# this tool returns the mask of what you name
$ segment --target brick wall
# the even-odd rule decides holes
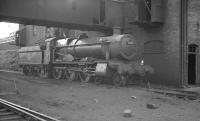
[[[148,79],[152,82],[161,84],[166,85],[179,85],[180,81],[179,77],[180,71],[179,63],[180,59],[179,44],[179,32],[180,34],[179,25],[179,10],[180,0],[164,0],[165,4],[165,9],[164,13],[165,15],[164,24],[159,27],[149,27],[147,26],[143,27],[135,25],[127,25],[128,29],[124,32],[129,33],[130,33],[135,36],[135,37],[140,43],[139,47],[140,46],[141,50],[143,53],[143,58],[145,62],[145,64],[149,64],[150,65],[155,69],[155,73],[150,77]],[[159,48],[161,46],[164,48]]]
[[[200,6],[199,8],[200,4],[200,1],[198,0],[188,0],[188,4],[189,2],[188,7],[188,37],[189,43],[198,43],[199,46],[200,44],[199,45],[200,41],[200,39],[199,41],[200,37]]]
[[[200,1],[198,0],[188,0],[188,44],[196,44],[198,47],[197,62],[196,61],[197,65],[197,76],[196,83],[200,84],[200,74],[199,76],[200,72],[200,53],[199,49],[200,45]]]

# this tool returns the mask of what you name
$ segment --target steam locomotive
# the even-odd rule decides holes
[[[140,59],[141,55],[138,44],[132,35],[125,34],[123,35],[116,35],[105,37],[98,37],[90,38],[83,36],[78,39],[68,38],[50,38],[45,40],[45,44],[34,46],[23,47],[18,51],[19,55],[19,59],[18,63],[22,70],[25,75],[33,75],[43,77],[45,78],[52,77],[56,79],[66,78],[69,81],[77,80],[78,77],[80,81],[85,82],[92,80],[96,83],[100,83],[103,81],[112,81],[114,85],[120,86],[127,85],[128,81],[132,80],[134,75],[140,75],[145,76],[147,73],[152,72],[152,68],[150,66],[142,64]]]

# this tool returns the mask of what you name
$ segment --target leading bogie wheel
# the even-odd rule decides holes
[[[113,81],[114,86],[118,86],[117,87],[121,86],[125,86],[126,84],[126,78],[122,75],[118,74],[114,74],[112,79]]]
[[[98,85],[102,83],[103,81],[103,77],[99,77],[98,76],[94,77],[94,83]]]

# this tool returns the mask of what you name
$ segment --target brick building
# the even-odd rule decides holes
[[[150,77],[148,77],[151,82],[157,83],[165,85],[172,85],[181,86],[191,84],[200,84],[200,55],[199,51],[200,41],[200,1],[198,0],[140,0],[131,0],[124,2],[113,2],[106,0],[105,11],[105,20],[102,20],[104,24],[114,27],[114,32],[130,34],[134,36],[136,40],[140,42],[140,46],[141,50],[145,64],[149,64],[155,69],[155,73]],[[37,26],[28,25],[25,27],[26,35],[26,45],[33,45],[38,43],[38,41],[43,40],[47,37],[52,36],[62,35],[64,33],[69,37],[76,37],[83,32],[90,36],[88,37],[106,35],[106,33],[94,31],[85,31],[64,29],[56,28],[52,28]]]

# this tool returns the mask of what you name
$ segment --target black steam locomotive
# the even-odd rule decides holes
[[[35,75],[43,77],[52,77],[56,79],[66,78],[68,81],[72,81],[78,78],[83,82],[87,82],[92,80],[96,83],[100,83],[104,80],[109,81],[113,81],[114,85],[121,86],[126,85],[128,81],[132,80],[134,77],[134,75],[139,75],[143,76],[152,71],[152,67],[142,64],[140,59],[141,55],[138,45],[133,36],[126,34],[128,35],[115,35],[107,37],[98,37],[92,38],[82,37],[78,39],[64,38],[52,38],[45,40],[45,44],[39,46],[35,46],[23,47],[19,50],[19,64],[22,69],[25,75]]]

